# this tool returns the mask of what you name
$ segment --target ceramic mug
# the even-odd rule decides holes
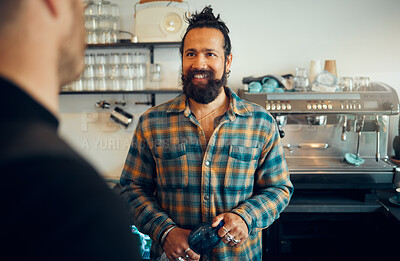
[[[248,88],[249,93],[258,93],[262,90],[262,86],[260,82],[250,82]]]
[[[279,84],[277,80],[273,78],[268,77],[264,77],[262,80],[263,87],[266,83],[268,85],[272,85],[274,88],[278,88],[279,86]]]

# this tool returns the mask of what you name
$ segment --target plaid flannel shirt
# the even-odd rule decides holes
[[[243,245],[237,248],[221,243],[210,253],[210,260],[261,260],[262,251],[261,230],[272,224],[288,204],[293,192],[293,186],[290,179],[276,124],[272,116],[261,106],[242,100],[230,88],[224,88],[230,99],[229,109],[220,119],[208,143],[198,121],[190,110],[186,96],[182,94],[170,101],[150,109],[140,117],[120,180],[122,188],[121,194],[128,204],[131,215],[138,229],[152,238],[151,257],[156,258],[162,254],[163,250],[160,244],[160,239],[168,226],[175,225],[190,230],[202,222],[211,222],[214,217],[225,212],[235,213],[242,217],[249,229],[249,237]]]

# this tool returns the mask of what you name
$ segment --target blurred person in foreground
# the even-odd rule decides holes
[[[2,260],[90,260],[129,261],[141,259],[137,243],[130,231],[130,224],[127,211],[117,194],[110,189],[93,167],[86,162],[57,136],[58,120],[58,95],[61,86],[77,78],[84,68],[84,49],[83,4],[81,0],[1,0],[0,5],[0,87],[3,109],[0,133],[0,170],[2,182],[0,193],[2,212],[1,218],[3,242],[0,247]]]
[[[288,204],[293,191],[277,127],[273,117],[262,107],[239,98],[226,84],[232,61],[231,45],[228,29],[224,22],[213,14],[212,8],[208,6],[188,19],[189,25],[181,43],[182,73],[183,93],[174,99],[150,109],[141,116],[137,126],[121,177],[122,196],[128,202],[135,225],[144,233],[150,235],[153,241],[151,253],[153,259],[157,259],[164,251],[170,260],[261,260],[262,254],[261,231],[273,223]],[[217,232],[224,240],[207,256],[200,256],[190,249],[187,240],[189,234],[194,227],[203,222],[210,222],[215,228],[222,219],[226,224]]]

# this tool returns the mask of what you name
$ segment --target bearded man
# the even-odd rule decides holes
[[[121,177],[122,196],[128,203],[134,223],[138,229],[152,238],[151,259],[157,259],[164,251],[169,260],[262,260],[261,230],[271,225],[288,204],[293,191],[276,124],[270,114],[262,107],[240,99],[226,84],[232,62],[231,44],[228,29],[224,22],[213,14],[212,8],[208,6],[188,19],[189,25],[181,43],[183,93],[173,100],[152,108],[140,117]],[[203,222],[211,223],[215,227],[223,220],[225,224],[218,232],[223,241],[207,255],[201,256],[192,250],[187,243],[188,235],[194,227]]]
[[[129,261],[141,259],[138,245],[130,231],[130,221],[124,205],[118,197],[107,185],[95,169],[69,147],[57,134],[58,120],[58,96],[61,86],[76,79],[84,68],[84,52],[85,48],[83,18],[83,0],[0,0],[0,87],[3,109],[0,133],[0,172],[3,186],[0,192],[2,211],[0,219],[3,241],[0,247],[2,260],[38,260],[45,261],[64,260]]]

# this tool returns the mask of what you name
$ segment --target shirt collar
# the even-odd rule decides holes
[[[229,113],[229,119],[232,121],[236,119],[236,115],[243,116],[248,116],[252,115],[252,114],[248,107],[243,101],[233,90],[228,87],[225,87],[225,91],[228,96],[230,100]],[[183,112],[186,118],[190,116],[191,112],[188,101],[186,96],[183,92],[173,100],[166,113],[179,113]]]
[[[25,121],[40,121],[51,126],[57,130],[59,122],[57,118],[44,107],[29,95],[25,91],[15,84],[7,79],[0,76],[0,84],[2,92],[7,98],[3,100],[3,107],[10,109],[8,112],[3,115],[3,120],[13,121],[22,119]]]

